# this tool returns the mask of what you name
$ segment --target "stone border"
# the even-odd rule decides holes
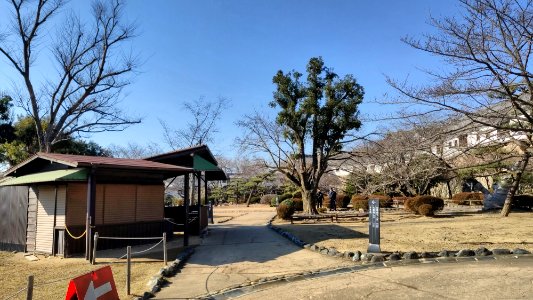
[[[495,249],[489,250],[481,246],[477,250],[465,249],[457,251],[444,250],[440,252],[427,252],[425,251],[417,253],[416,251],[401,252],[385,253],[364,253],[357,250],[353,251],[340,252],[334,247],[328,248],[314,244],[309,244],[302,241],[297,237],[279,227],[272,225],[272,221],[277,217],[273,216],[267,223],[267,227],[271,229],[292,242],[297,246],[303,248],[328,256],[351,260],[355,262],[361,261],[362,263],[369,262],[374,263],[388,261],[410,260],[440,258],[483,257],[505,255],[523,255],[532,254],[528,250],[517,248],[512,250],[506,249]]]
[[[180,272],[186,262],[194,252],[194,245],[189,247],[185,248],[185,250],[178,254],[177,258],[173,261],[167,266],[163,268],[161,268],[159,272],[148,281],[147,286],[149,287],[149,291],[144,292],[143,296],[137,297],[136,300],[142,300],[149,299],[155,296],[155,292],[156,293],[161,290],[161,287],[167,283],[166,277],[170,277]]]
[[[228,287],[219,291],[197,297],[200,299],[212,299],[219,300],[231,299],[251,293],[266,288],[278,285],[333,275],[347,274],[372,269],[378,269],[396,266],[401,266],[418,264],[435,263],[463,262],[493,260],[500,259],[504,260],[524,258],[528,257],[533,259],[533,255],[509,255],[499,256],[477,257],[440,258],[426,259],[412,259],[397,261],[375,262],[364,262],[358,265],[347,267],[336,268],[302,272],[294,274],[277,276],[268,278],[263,278],[259,279],[254,282],[248,282]]]
[[[473,250],[465,249],[458,251],[424,252],[417,253],[413,251],[402,253],[375,254],[369,253],[361,253],[360,251],[350,252],[339,252],[334,248],[327,248],[305,243],[292,234],[272,225],[272,221],[277,217],[273,216],[268,222],[266,226],[292,242],[299,247],[320,253],[326,255],[343,259],[347,259],[361,263],[354,266],[317,270],[257,279],[257,280],[231,286],[215,292],[197,297],[201,299],[230,299],[250,293],[260,288],[268,287],[274,285],[337,274],[342,274],[356,272],[364,270],[406,265],[433,263],[447,263],[458,262],[481,261],[501,259],[505,260],[512,259],[517,259],[521,257],[533,257],[533,254],[526,250],[517,248],[513,250],[503,249],[494,249],[491,251],[483,247]]]

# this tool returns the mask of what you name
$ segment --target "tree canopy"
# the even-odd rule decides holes
[[[253,152],[266,154],[269,159],[265,160],[266,165],[284,174],[302,193],[302,198],[304,202],[304,210],[309,213],[316,213],[314,198],[321,177],[327,170],[329,161],[335,156],[339,154],[345,144],[357,139],[354,133],[361,125],[358,115],[358,105],[362,102],[364,94],[363,87],[358,84],[353,75],[347,75],[341,78],[330,68],[326,67],[321,57],[310,58],[307,67],[307,75],[306,82],[301,81],[303,74],[293,71],[285,73],[281,70],[272,78],[276,88],[273,94],[273,99],[269,104],[274,108],[280,108],[274,123],[259,113],[246,117],[238,124],[246,130],[246,135],[238,140],[245,149]]]
[[[141,119],[128,117],[117,107],[121,90],[129,84],[130,77],[136,68],[135,59],[132,55],[124,51],[129,41],[135,34],[135,26],[125,23],[122,17],[122,3],[118,1],[95,1],[92,6],[92,22],[82,19],[73,13],[65,15],[65,22],[61,25],[54,20],[67,2],[59,0],[42,0],[34,1],[14,0],[9,2],[12,26],[0,26],[9,30],[0,32],[0,54],[19,76],[18,86],[14,90],[12,96],[17,100],[17,104],[31,117],[36,128],[37,144],[40,151],[50,152],[54,144],[72,136],[89,133],[114,130],[121,130],[131,124],[139,123]],[[56,73],[47,69],[46,79],[35,75],[38,71],[35,65],[44,57],[54,64]],[[5,25],[6,20],[0,20],[0,25]]]

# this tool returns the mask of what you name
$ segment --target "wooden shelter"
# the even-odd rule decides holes
[[[193,189],[198,196],[192,197],[193,202],[189,210],[189,201],[185,200],[185,207],[171,207],[165,208],[165,216],[171,218],[181,220],[183,217],[188,222],[184,222],[186,237],[189,230],[188,225],[191,224],[193,232],[201,233],[208,225],[207,215],[208,209],[205,200],[208,194],[208,181],[228,180],[226,174],[218,165],[217,161],[207,145],[199,145],[145,158],[149,161],[190,168],[193,170],[193,176],[196,180]],[[185,186],[187,191],[189,190],[189,183],[187,178]],[[205,192],[205,196],[202,200],[202,182]],[[184,197],[188,197],[187,192]],[[191,216],[193,221],[190,222]]]
[[[0,182],[0,188],[6,191],[0,195],[16,194],[16,196],[3,197],[0,201],[4,206],[0,212],[6,219],[15,236],[6,237],[4,232],[0,232],[0,246],[5,245],[19,249],[23,247],[25,251],[65,255],[65,256],[86,251],[86,258],[90,259],[93,233],[98,232],[102,235],[123,236],[132,237],[161,236],[163,231],[171,231],[171,227],[164,221],[164,180],[178,176],[187,176],[194,171],[187,167],[139,159],[128,159],[45,153],[39,153],[26,161],[12,168],[5,173],[6,178]],[[99,249],[121,246],[117,241],[99,244]],[[13,220],[8,218],[14,213]]]

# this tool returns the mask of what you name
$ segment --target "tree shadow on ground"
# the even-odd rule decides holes
[[[313,244],[327,240],[336,239],[368,239],[368,234],[358,231],[352,229],[347,227],[334,224],[298,224],[288,225],[280,224],[275,226],[293,234],[306,243]]]

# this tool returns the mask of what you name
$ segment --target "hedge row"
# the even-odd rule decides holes
[[[444,200],[440,198],[431,196],[419,196],[411,199],[407,199],[404,203],[405,210],[418,214],[426,216],[433,216],[435,212],[444,209]]]
[[[387,208],[392,207],[393,202],[391,197],[386,195],[353,195],[351,199],[351,204],[352,202],[353,209],[358,210],[360,209],[367,210],[369,209],[368,199],[374,199],[379,200],[380,206],[382,208]]]

